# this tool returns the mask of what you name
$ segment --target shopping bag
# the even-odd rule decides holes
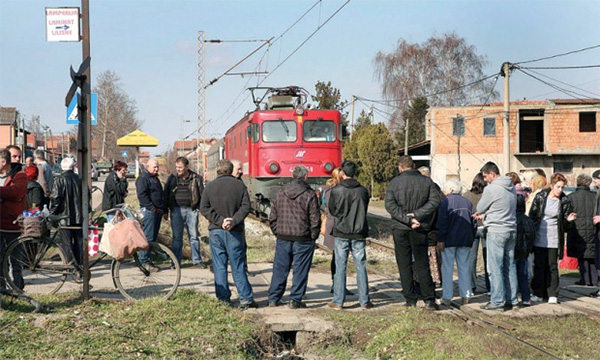
[[[110,233],[116,223],[116,221],[110,221],[104,224],[104,228],[102,236],[100,240],[99,251],[101,251],[113,257],[113,251],[110,243],[109,236],[110,238]],[[116,220],[116,217],[115,219],[112,220]]]
[[[112,257],[117,260],[121,260],[140,250],[148,250],[149,245],[139,222],[132,219],[124,219],[113,226],[110,232],[109,241],[113,252]]]
[[[97,229],[89,229],[88,232],[88,257],[92,257],[97,255],[99,250],[99,241],[100,243],[99,234],[99,230]]]

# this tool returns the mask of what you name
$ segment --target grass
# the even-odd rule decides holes
[[[466,323],[448,314],[427,312],[420,309],[408,309],[401,306],[387,307],[385,311],[353,312],[340,312],[324,311],[323,316],[339,324],[344,330],[344,334],[334,341],[321,343],[317,349],[312,349],[323,357],[327,356],[339,359],[353,358],[357,352],[370,359],[505,359],[544,358],[546,357],[494,331]],[[513,333],[561,358],[597,358],[597,348],[591,345],[600,335],[600,330],[597,323],[577,314],[562,317],[542,316],[531,318],[503,318],[517,328]]]
[[[22,311],[32,310],[21,304],[5,304],[7,309],[0,314],[0,358],[92,358],[115,359],[126,357],[232,359],[261,358],[272,343],[271,334],[241,311],[233,309],[208,295],[189,290],[179,290],[168,303],[154,299],[138,301],[134,303],[93,300],[83,302],[78,294],[64,294],[42,298],[44,304],[52,306],[52,311],[47,314],[33,314]]]

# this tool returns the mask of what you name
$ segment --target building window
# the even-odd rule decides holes
[[[573,169],[573,163],[571,162],[554,162],[553,165],[553,172],[556,173],[571,173]]]
[[[518,111],[519,121],[519,152],[524,153],[543,153],[545,148],[544,139],[544,109],[524,109]]]
[[[580,112],[579,115],[579,132],[596,132],[596,112]]]
[[[453,136],[459,136],[461,137],[465,135],[465,127],[464,118],[462,117],[455,117],[457,118],[453,118]]]
[[[496,123],[495,118],[484,118],[484,122],[483,135],[486,136],[496,136]]]

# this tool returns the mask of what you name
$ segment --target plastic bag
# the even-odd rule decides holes
[[[121,260],[131,255],[135,252],[141,250],[148,250],[149,245],[140,224],[136,221],[131,219],[126,219],[114,225],[110,231],[109,240],[113,252],[112,257],[117,260]]]

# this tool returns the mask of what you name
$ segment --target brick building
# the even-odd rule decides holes
[[[427,139],[431,140],[431,158],[432,178],[441,185],[449,178],[459,178],[468,189],[474,176],[486,161],[492,161],[498,164],[502,173],[513,171],[519,172],[530,168],[542,168],[548,175],[558,171],[566,175],[570,185],[575,185],[575,177],[584,172],[590,174],[600,167],[600,99],[542,100],[541,101],[521,101],[511,102],[509,115],[510,139],[510,169],[503,168],[503,122],[504,112],[502,103],[494,103],[487,105],[474,105],[463,107],[431,107],[426,117]]]

